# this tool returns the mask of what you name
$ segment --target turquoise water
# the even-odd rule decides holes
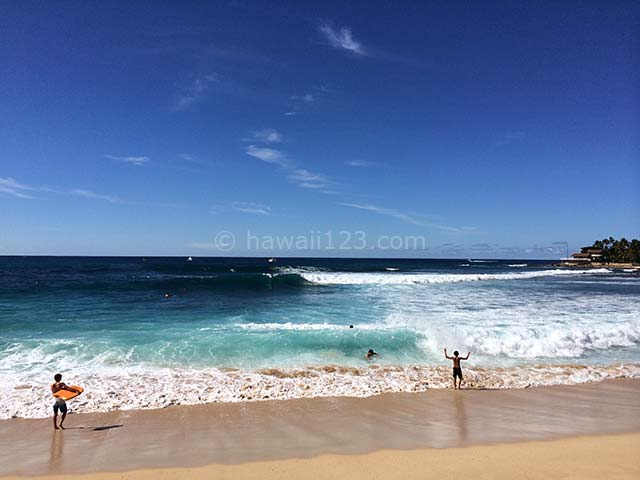
[[[363,367],[365,350],[372,348],[381,354],[376,364],[391,367],[443,365],[442,348],[472,352],[469,367],[494,368],[502,366],[563,365],[603,365],[640,362],[640,278],[636,272],[559,270],[541,261],[375,260],[282,259],[272,264],[263,259],[93,258],[4,257],[0,261],[0,381],[12,387],[48,381],[53,370],[80,376],[158,375],[229,371],[254,372],[264,369],[294,369],[329,366]]]

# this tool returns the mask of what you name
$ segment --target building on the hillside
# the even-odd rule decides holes
[[[580,253],[576,253],[572,254],[570,258],[562,259],[562,265],[586,265],[594,263],[598,263],[602,261],[603,250],[590,247],[582,247]]]

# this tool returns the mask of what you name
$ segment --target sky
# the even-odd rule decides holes
[[[602,237],[640,238],[640,5],[636,2],[337,2],[116,2],[104,1],[18,2],[0,1],[0,255],[132,255],[558,258]]]

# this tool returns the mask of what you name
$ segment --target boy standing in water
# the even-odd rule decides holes
[[[470,355],[469,351],[466,357],[459,357],[459,352],[454,350],[454,356],[452,357],[447,355],[447,350],[445,347],[444,351],[445,357],[453,361],[453,377],[454,389],[460,389],[462,382],[463,384],[463,379],[460,361],[463,360],[467,360]],[[459,378],[458,384],[456,384],[456,379]]]
[[[64,429],[63,424],[67,414],[67,407],[66,403],[64,399],[54,397],[55,401],[53,405],[53,409],[54,413],[53,419],[54,429]],[[62,375],[58,373],[54,377],[55,382],[51,386],[52,395],[58,392],[58,391],[65,390],[75,393],[78,391],[73,388],[68,386],[62,382]],[[57,421],[58,411],[62,412],[62,418],[58,427]]]

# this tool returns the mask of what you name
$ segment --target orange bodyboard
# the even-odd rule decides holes
[[[77,390],[77,393],[66,390],[60,390],[52,395],[55,397],[58,398],[65,400],[69,400],[76,397],[84,391],[83,387],[77,386],[70,386],[70,388]]]

